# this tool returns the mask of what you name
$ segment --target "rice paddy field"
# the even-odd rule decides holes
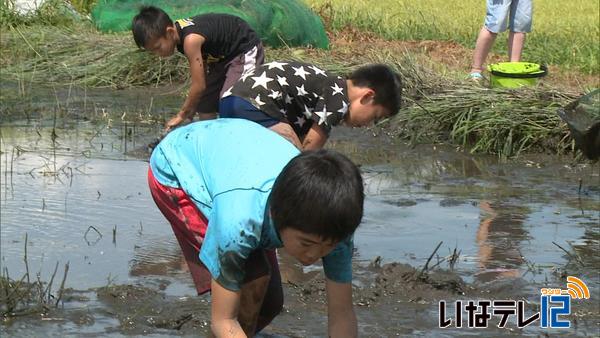
[[[374,32],[386,39],[415,40],[431,40],[454,41],[468,48],[473,48],[478,33],[484,21],[486,9],[484,0],[470,0],[456,1],[432,0],[422,1],[400,0],[307,0],[306,2],[322,15],[331,28],[338,29],[348,26]],[[600,29],[599,20],[600,2],[587,0],[554,1],[550,0],[536,0],[533,6],[533,31],[527,38],[523,59],[558,65],[590,74],[598,74],[598,65]],[[506,53],[505,34],[499,36],[494,50],[499,53]]]
[[[467,80],[474,43],[485,16],[485,1],[399,0],[305,0],[322,19],[331,44],[329,49],[266,46],[266,60],[302,60],[343,75],[366,63],[386,63],[401,74],[403,103],[398,115],[366,128],[335,127],[326,147],[343,153],[359,165],[365,184],[365,214],[355,237],[353,293],[360,337],[450,337],[470,335],[524,337],[590,337],[600,332],[600,194],[598,161],[589,160],[575,144],[576,135],[559,115],[583,95],[595,98],[588,118],[600,122],[600,94],[586,95],[599,87],[600,3],[596,0],[534,0],[534,27],[525,46],[525,60],[549,63],[550,73],[535,86],[518,89],[494,88]],[[147,186],[148,157],[166,122],[180,107],[189,86],[189,66],[181,54],[163,60],[136,48],[130,32],[101,33],[88,16],[96,0],[48,0],[35,12],[20,15],[12,10],[13,0],[0,0],[0,337],[53,337],[210,336],[210,297],[197,295],[179,246],[168,223],[155,206]],[[568,276],[577,276],[587,283],[592,299],[572,301],[571,329],[547,329],[536,323],[520,329],[513,314],[506,328],[500,328],[496,315],[485,329],[467,329],[467,313],[463,312],[463,326],[440,328],[439,301],[444,300],[451,315],[455,301],[499,299],[524,301],[527,318],[541,308],[540,289],[564,287]],[[285,309],[258,338],[326,337],[327,314],[324,279],[319,266],[303,267],[284,251],[278,252],[285,297]],[[506,53],[505,34],[498,39],[488,62],[503,61]],[[274,3],[278,0],[248,0],[236,3]]]
[[[267,48],[267,59],[297,59],[315,64],[344,75],[360,64],[376,62],[390,64],[403,76],[405,104],[398,117],[382,124],[393,134],[408,139],[411,143],[446,142],[471,151],[513,156],[525,151],[553,153],[568,153],[575,149],[565,124],[558,118],[557,109],[598,86],[599,24],[599,2],[575,0],[560,4],[547,0],[536,1],[534,9],[534,27],[526,42],[524,60],[549,63],[550,73],[539,86],[517,91],[481,88],[466,81],[475,39],[485,17],[485,2],[472,0],[456,2],[450,6],[444,1],[329,1],[307,0],[307,4],[322,18],[331,41],[330,50],[303,48]],[[162,60],[136,48],[129,32],[106,34],[97,31],[87,14],[94,2],[77,0],[70,9],[55,0],[50,0],[35,13],[20,16],[10,10],[11,1],[5,0],[0,3],[2,26],[0,61],[0,77],[16,82],[21,96],[28,97],[28,89],[33,85],[109,87],[119,89],[137,86],[156,86],[183,84],[178,95],[184,95],[189,77],[187,62],[181,54]],[[504,61],[505,35],[499,38],[488,62]]]

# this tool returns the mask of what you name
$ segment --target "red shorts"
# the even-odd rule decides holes
[[[148,171],[148,182],[151,194],[156,204],[162,213],[168,220],[179,243],[196,287],[198,294],[202,294],[210,290],[211,276],[209,272],[199,258],[199,251],[205,235],[208,224],[206,217],[201,213],[193,202],[182,189],[173,188],[162,185],[155,178],[150,168]]]
[[[155,178],[150,168],[148,174],[148,182],[151,194],[156,204],[171,225],[174,233],[179,243],[193,279],[198,295],[209,291],[212,277],[209,271],[199,259],[199,253],[208,225],[208,220],[197,207],[183,189],[174,188],[162,185]],[[264,302],[268,302],[269,293],[273,290],[281,290],[281,279],[275,250],[264,250],[269,266],[264,266],[264,259],[258,259],[263,255],[251,254],[246,263],[245,270],[245,281],[250,281],[271,272],[271,282]]]

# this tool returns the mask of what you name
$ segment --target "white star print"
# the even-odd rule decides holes
[[[260,96],[260,94],[258,94],[254,100],[257,105],[260,106],[264,105],[265,103],[266,102],[262,102]]]
[[[320,125],[324,123],[327,124],[327,120],[326,122],[327,117],[333,114],[332,112],[328,112],[325,105],[324,105],[322,111],[317,111],[313,112],[318,116],[321,118],[320,119],[318,123]]]
[[[232,93],[231,91],[233,87],[228,88],[224,93],[223,93],[221,97],[224,98],[233,94]]]
[[[277,75],[277,80],[281,87],[282,86],[288,86],[287,79],[284,77],[280,77],[282,76]]]
[[[299,87],[296,86],[297,92],[298,90],[298,95],[301,96],[307,95],[308,93],[304,88],[304,84]]]
[[[300,128],[304,125],[306,121],[304,117],[302,116],[298,116],[296,121],[293,123],[299,126]]]
[[[276,61],[272,61],[274,62],[266,63],[265,66],[268,66],[269,71],[270,70],[274,68],[277,68],[283,71],[284,71],[283,66],[288,65],[287,63],[281,63]]]
[[[346,114],[346,113],[348,110],[348,103],[347,105],[346,101],[342,101],[342,108],[337,111],[338,112],[343,113],[341,114]]]
[[[245,72],[244,72],[240,78],[242,82],[245,82],[246,78],[253,74],[253,70],[255,69],[250,70]]]
[[[324,71],[319,68],[315,66],[310,66],[307,68],[311,68],[315,73],[315,75],[320,75],[327,76]]]
[[[271,93],[267,96],[270,97],[273,99],[276,99],[281,97],[283,95],[278,91],[271,90]]]
[[[291,104],[292,102],[292,97],[287,94],[286,93],[285,102],[287,104]]]
[[[285,116],[287,116],[287,110],[286,110],[282,108],[281,110],[280,108],[280,113]]]
[[[334,86],[329,87],[334,90],[333,91],[332,96],[339,94],[343,95],[343,87],[339,87],[337,83],[334,83]]]
[[[311,118],[312,114],[312,109],[308,107],[305,105],[304,104],[304,108],[305,110],[303,112],[304,116],[308,117],[306,118]]]
[[[293,68],[295,71],[294,75],[297,76],[301,77],[304,80],[306,80],[306,75],[309,75],[310,73],[306,71],[305,70],[303,66],[296,68],[292,66],[292,70]]]
[[[256,77],[252,77],[253,80],[255,80],[255,82],[252,87],[253,88],[260,86],[261,86],[266,89],[268,89],[267,87],[267,83],[273,80],[273,79],[266,76],[266,71],[264,71],[260,76]]]

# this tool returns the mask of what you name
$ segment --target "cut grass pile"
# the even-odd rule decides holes
[[[575,99],[574,95],[550,90],[530,89],[508,90],[496,89],[492,90],[473,86],[452,88],[423,97],[390,121],[390,129],[399,135],[407,137],[414,143],[435,141],[452,143],[474,152],[494,153],[504,157],[513,156],[529,150],[558,154],[573,151],[573,142],[568,136],[568,131],[556,112],[558,108]]]
[[[0,65],[2,69],[0,75],[5,79],[71,85],[69,84],[119,88],[163,83],[174,78],[178,80],[187,75],[187,65],[182,63],[181,57],[166,59],[159,59],[138,50],[129,35],[123,34],[106,35],[100,34],[90,26],[80,24],[73,27],[61,27],[40,25],[30,26],[18,26],[4,31],[1,43]]]

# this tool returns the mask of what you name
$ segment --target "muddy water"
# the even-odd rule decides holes
[[[153,204],[146,186],[147,156],[146,145],[160,133],[158,120],[176,110],[180,99],[162,95],[165,89],[122,92],[38,90],[35,101],[2,91],[1,166],[1,267],[16,281],[27,273],[48,282],[58,261],[58,280],[68,262],[67,291],[58,309],[49,309],[43,317],[37,314],[12,318],[0,326],[3,336],[43,336],[60,334],[102,336],[149,334],[160,336],[207,334],[209,298],[194,296],[191,281],[169,226]],[[593,299],[598,299],[600,287],[599,167],[553,156],[529,156],[506,162],[490,156],[474,156],[438,146],[425,145],[413,148],[386,137],[384,131],[337,128],[328,147],[342,151],[361,165],[366,184],[365,219],[355,236],[355,301],[362,336],[450,336],[482,333],[457,328],[438,329],[438,300],[477,299],[526,299],[529,303],[528,313],[539,309],[539,287],[564,287],[566,274],[579,275],[591,289]],[[282,252],[280,256],[286,295],[285,311],[266,331],[265,336],[324,336],[326,331],[324,292],[319,267],[302,268]],[[539,322],[523,330],[514,327],[482,331],[494,335],[595,335],[598,331],[598,302],[577,302],[573,306],[575,328],[565,331],[539,329]],[[430,257],[427,272],[414,280]],[[431,256],[440,241],[440,248]]]

